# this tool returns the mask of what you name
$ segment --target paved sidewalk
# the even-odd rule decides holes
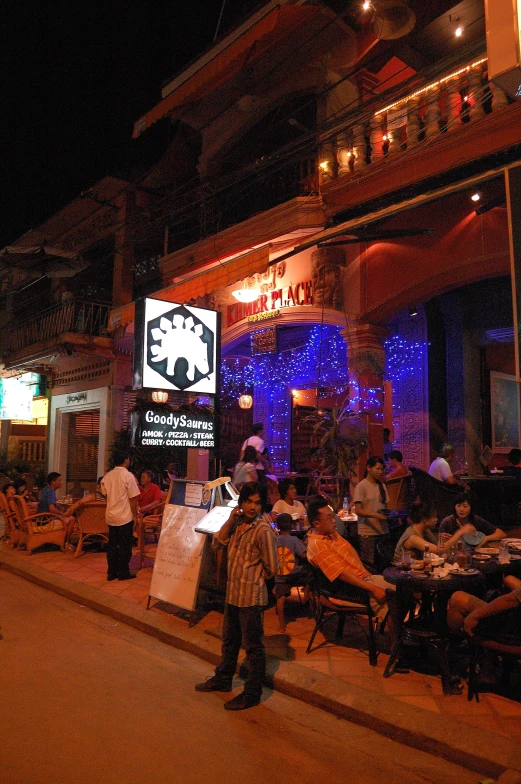
[[[515,700],[484,692],[478,702],[467,703],[466,692],[458,696],[443,696],[440,677],[413,671],[384,679],[382,675],[388,658],[389,644],[384,636],[379,639],[380,652],[377,667],[369,666],[365,636],[355,622],[347,621],[343,645],[335,645],[331,641],[335,622],[326,631],[327,639],[318,632],[311,655],[304,653],[314,624],[296,596],[287,602],[288,626],[285,634],[280,634],[274,608],[265,612],[265,640],[274,687],[358,721],[413,745],[434,750],[443,755],[472,767],[472,757],[477,770],[496,775],[510,767],[521,772],[521,704],[519,691]],[[130,568],[137,572],[137,579],[127,582],[106,582],[106,556],[102,553],[89,552],[76,559],[73,554],[48,549],[28,556],[26,552],[11,549],[0,542],[0,565],[72,598],[107,613],[213,662],[219,657],[222,614],[214,610],[203,614],[193,628],[189,628],[185,614],[166,604],[156,603],[146,612],[153,561],[147,557],[143,569],[138,571],[138,559],[135,553]]]

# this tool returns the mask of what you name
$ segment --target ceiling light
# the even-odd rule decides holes
[[[478,202],[481,198],[481,194],[478,192],[476,192],[472,194],[471,199],[474,202]]]
[[[368,11],[370,9],[371,5],[371,4],[370,0],[365,0],[362,7],[364,11]]]
[[[457,37],[461,37],[463,32],[463,29],[459,24],[455,31],[455,36]]]
[[[259,290],[255,289],[242,288],[231,292],[233,297],[239,301],[239,302],[248,303],[255,301],[259,296]]]
[[[410,317],[413,317],[418,315],[418,311],[415,305],[409,309],[409,313]]]

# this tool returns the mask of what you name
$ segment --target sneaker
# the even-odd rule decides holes
[[[249,696],[243,692],[224,704],[224,709],[231,711],[237,711],[247,709],[258,705],[261,697],[257,698]]]
[[[216,691],[221,692],[232,692],[232,687],[231,683],[227,683],[220,680],[215,676],[214,676],[203,682],[195,685],[195,690],[199,692],[212,692]]]

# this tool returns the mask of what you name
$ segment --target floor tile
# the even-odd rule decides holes
[[[440,709],[436,702],[433,698],[426,696],[396,696],[395,699],[408,704],[436,713],[441,713]]]

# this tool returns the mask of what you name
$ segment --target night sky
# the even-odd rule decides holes
[[[2,31],[0,35],[0,52],[2,76],[0,123],[2,201],[0,208],[0,248],[16,239],[24,232],[36,226],[104,175],[126,176],[146,164],[165,144],[166,124],[159,123],[138,141],[131,139],[133,122],[159,101],[161,84],[212,44],[223,0],[83,0],[76,2],[65,0],[37,3],[17,0],[3,5]],[[220,32],[223,33],[259,5],[258,0],[226,0]]]

